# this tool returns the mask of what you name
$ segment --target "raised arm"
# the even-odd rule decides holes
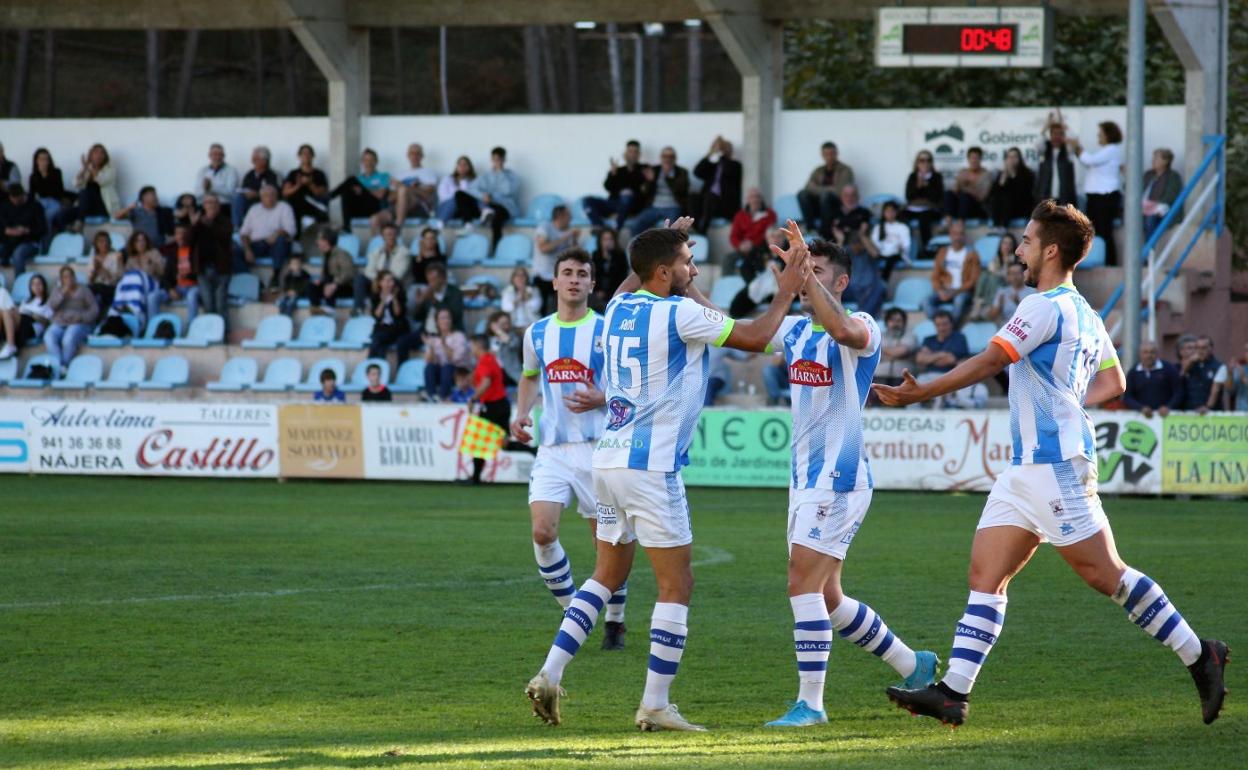
[[[870,343],[870,334],[865,324],[847,314],[843,306],[811,272],[806,281],[804,287],[816,319],[836,342],[856,350],[864,350]],[[786,236],[792,249],[794,244],[801,244],[801,248],[805,250],[805,240],[796,221],[789,219],[781,230]],[[778,256],[785,260],[785,252],[774,244],[769,248]]]
[[[736,321],[723,346],[751,352],[764,352],[791,308],[793,302],[810,277],[809,251],[804,240],[790,240],[788,250],[775,250],[785,263],[783,272],[773,264],[769,265],[777,281],[777,290],[766,312],[756,319]]]
[[[908,370],[903,370],[903,383],[894,387],[877,384],[872,386],[883,403],[888,406],[902,406],[927,400],[959,390],[995,375],[1012,363],[1009,355],[998,345],[990,344],[983,352],[963,362],[947,373],[921,386]]]

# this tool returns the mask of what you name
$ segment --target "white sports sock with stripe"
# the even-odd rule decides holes
[[[798,700],[803,701],[811,710],[824,711],[823,702],[827,665],[831,647],[833,630],[822,593],[811,593],[789,597],[794,617],[794,642],[799,678],[799,689]]]
[[[1007,602],[1007,596],[970,591],[967,605],[964,614],[955,629],[955,635],[947,669],[941,682],[957,693],[969,694],[982,666],[1000,634],[1004,621]]]
[[[903,677],[911,676],[916,667],[916,656],[912,649],[893,633],[878,614],[869,606],[846,595],[830,616],[831,623],[841,637],[874,654],[890,665]]]
[[[574,596],[565,614],[542,669],[554,684],[560,683],[565,666],[570,662],[591,631],[601,610],[612,593],[604,586],[590,578]]]
[[[1161,587],[1147,576],[1127,566],[1111,599],[1125,608],[1130,620],[1147,633],[1175,651],[1186,666],[1192,665],[1201,656],[1201,641],[1167,597]]]
[[[648,667],[642,704],[645,708],[653,710],[666,708],[669,704],[669,691],[684,651],[687,633],[688,607],[680,604],[657,602],[653,611],[650,633],[651,642]]]
[[[628,590],[627,580],[612,595],[607,604],[605,618],[606,622],[615,622],[620,623],[624,622],[625,616],[625,608]]]
[[[563,608],[567,609],[575,593],[575,589],[570,562],[560,542],[557,538],[553,543],[545,545],[534,543],[534,552],[541,576],[547,588]]]

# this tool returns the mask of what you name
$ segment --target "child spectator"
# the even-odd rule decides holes
[[[345,393],[337,387],[335,372],[330,367],[322,370],[320,376],[321,390],[316,392],[314,396],[314,402],[323,403],[346,403]]]
[[[392,393],[381,379],[381,367],[375,363],[369,365],[366,369],[367,385],[361,395],[361,400],[365,402],[392,402]]]
[[[878,255],[877,259],[884,261],[881,271],[881,278],[887,282],[898,262],[910,263],[911,234],[909,226],[898,220],[899,206],[896,201],[889,200],[882,205],[880,221],[870,228],[870,239]]]
[[[454,387],[447,400],[451,403],[457,403],[468,404],[471,399],[473,391],[471,384],[472,373],[467,367],[458,367],[453,370]],[[428,393],[426,397],[433,398]]]
[[[298,300],[306,295],[312,283],[311,276],[303,267],[301,254],[292,254],[282,271],[278,280],[280,295],[278,301],[278,309],[283,315],[292,316],[296,308]]]

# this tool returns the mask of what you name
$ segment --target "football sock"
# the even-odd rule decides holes
[[[799,680],[798,700],[803,701],[811,710],[824,711],[823,699],[827,666],[832,641],[833,629],[822,593],[809,593],[790,597],[790,601],[794,618],[794,645],[797,661]]]
[[[622,623],[625,618],[625,608],[628,590],[627,581],[622,584],[618,590],[613,593],[607,604],[605,620],[608,622]]]
[[[830,616],[831,623],[841,637],[878,656],[891,666],[903,677],[908,677],[916,668],[916,658],[914,652],[895,635],[871,607],[846,595]]]
[[[957,694],[964,696],[970,693],[980,669],[1000,634],[1004,621],[1007,602],[1007,596],[970,591],[965,612],[957,626],[946,674],[940,683]]]
[[[650,634],[651,643],[648,667],[642,704],[645,708],[653,710],[666,708],[669,704],[669,690],[678,668],[686,644],[688,607],[680,604],[657,602],[653,610]]]
[[[558,539],[547,545],[534,544],[534,553],[539,569],[539,573],[543,579],[547,588],[565,610],[571,602],[575,589],[570,562]]]
[[[1127,567],[1112,598],[1118,604],[1124,607],[1130,620],[1150,635],[1176,652],[1184,664],[1190,666],[1198,660],[1202,651],[1202,643],[1157,583],[1133,568]]]
[[[602,608],[610,596],[610,592],[605,586],[590,579],[577,591],[565,613],[563,621],[551,647],[542,670],[547,673],[552,683],[559,684],[564,670],[592,629]]]

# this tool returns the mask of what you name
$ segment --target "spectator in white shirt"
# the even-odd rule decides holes
[[[888,200],[883,205],[879,222],[870,228],[870,238],[878,253],[878,258],[884,260],[880,277],[887,282],[898,261],[910,264],[911,235],[909,225],[898,220],[899,206],[896,201]]]
[[[223,146],[217,142],[210,146],[208,154],[209,164],[199,170],[193,189],[198,198],[207,193],[213,193],[223,200],[231,200],[236,192],[240,182],[238,171],[225,162],[225,152]]]
[[[503,291],[501,297],[501,310],[509,314],[515,328],[521,332],[541,317],[542,297],[539,291],[531,285],[528,270],[522,266],[517,266],[511,274],[510,283]]]
[[[239,230],[239,243],[234,246],[234,273],[249,272],[257,257],[267,257],[271,258],[274,277],[280,273],[290,255],[292,235],[296,228],[293,210],[288,203],[279,200],[277,187],[265,184],[260,191],[260,205],[250,207]]]
[[[393,204],[392,208],[378,213],[375,218],[382,224],[394,221],[401,225],[406,218],[427,219],[433,217],[436,207],[438,176],[436,172],[422,165],[424,156],[423,147],[418,143],[413,143],[408,146],[407,152],[410,168],[392,181],[390,194]]]
[[[457,159],[455,170],[442,178],[437,187],[437,196],[438,200],[436,213],[438,219],[444,221],[456,218],[458,204],[457,199],[457,193],[462,192],[467,193],[476,177],[475,170],[471,161],[467,156],[461,156]]]
[[[1094,151],[1085,151],[1077,139],[1071,139],[1071,146],[1079,161],[1087,169],[1084,179],[1084,191],[1087,199],[1086,212],[1093,225],[1095,231],[1106,243],[1106,265],[1117,265],[1118,258],[1112,223],[1122,210],[1121,181],[1121,168],[1123,164],[1122,143],[1124,137],[1116,122],[1106,121],[1098,125],[1098,141],[1101,147]]]
[[[354,313],[362,311],[365,299],[383,271],[393,275],[395,281],[405,288],[408,284],[411,261],[410,253],[399,237],[399,227],[392,222],[383,227],[381,232],[382,242],[367,255],[366,265],[354,277]]]
[[[569,208],[565,205],[558,205],[553,208],[550,221],[539,224],[534,237],[536,246],[533,258],[534,283],[541,293],[544,305],[553,303],[554,295],[553,282],[556,259],[562,252],[577,246],[580,235],[580,230],[570,228],[571,216]]]

